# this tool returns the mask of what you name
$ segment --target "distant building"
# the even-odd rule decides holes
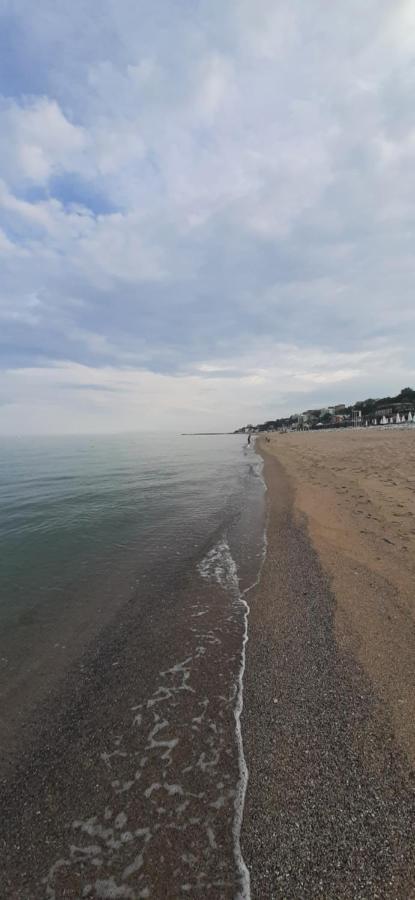
[[[321,413],[321,409],[311,409],[305,411],[301,414],[301,418],[304,424],[311,424],[315,421],[317,421]]]
[[[329,406],[326,410],[322,410],[322,412],[328,412],[332,415],[339,415],[343,413],[346,408],[345,404],[335,404],[337,405]]]

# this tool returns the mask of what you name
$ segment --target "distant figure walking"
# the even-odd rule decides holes
[[[248,447],[251,443],[251,435],[249,432],[247,441]]]

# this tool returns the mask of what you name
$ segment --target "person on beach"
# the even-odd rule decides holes
[[[252,434],[248,433],[248,437],[247,441],[248,447],[251,443],[251,435]]]

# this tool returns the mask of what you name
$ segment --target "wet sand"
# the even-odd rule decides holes
[[[365,431],[351,433],[274,435],[268,443],[261,439],[268,493],[268,550],[259,588],[251,606],[244,692],[243,734],[249,774],[241,848],[251,872],[252,898],[321,898],[337,900],[353,898],[414,898],[415,890],[414,715],[414,541],[415,433]]]

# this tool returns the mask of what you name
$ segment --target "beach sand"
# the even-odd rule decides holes
[[[415,431],[364,430],[289,434],[260,438],[257,445],[264,454],[268,499],[268,552],[257,594],[251,604],[245,685],[245,706],[242,726],[249,771],[242,848],[251,873],[252,898],[411,898],[415,897],[414,791],[415,727],[414,664],[415,658],[414,599],[415,569]]]

